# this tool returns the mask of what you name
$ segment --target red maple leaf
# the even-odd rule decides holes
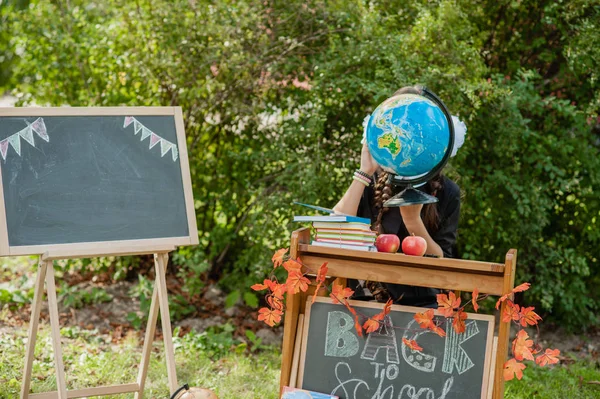
[[[519,321],[520,317],[520,306],[514,303],[508,299],[507,304],[502,315],[502,321],[504,322]]]
[[[268,326],[272,327],[281,321],[281,317],[283,313],[280,310],[263,307],[259,311],[258,321],[264,321]]]
[[[479,292],[477,288],[475,288],[472,293],[472,302],[475,312],[478,312],[479,306],[477,302]]]
[[[461,298],[455,296],[454,292],[450,292],[448,297],[446,294],[437,294],[437,301],[439,306],[438,311],[446,317],[452,317],[455,308],[460,307]]]
[[[274,265],[274,268],[276,268],[282,264],[284,255],[288,252],[288,248],[283,248],[276,251],[272,258],[272,261]]]
[[[559,362],[558,356],[560,355],[560,350],[556,349],[555,350],[547,349],[546,349],[545,353],[538,356],[535,360],[536,364],[543,367],[549,364],[554,364]]]
[[[513,340],[512,349],[513,354],[516,360],[521,361],[524,359],[530,360],[534,360],[531,350],[532,344],[533,346],[533,341],[528,339],[529,337],[525,330],[520,330],[517,335],[517,337]]]
[[[368,334],[375,331],[379,329],[380,325],[379,321],[378,321],[373,318],[369,318],[363,325],[362,327],[365,331]]]
[[[521,380],[523,374],[522,370],[526,369],[526,365],[522,363],[518,363],[514,358],[509,360],[504,364],[504,368],[503,375],[505,381],[510,381],[516,376],[518,380]]]
[[[527,308],[522,308],[519,314],[520,320],[520,322],[523,327],[527,327],[529,325],[534,325],[538,324],[538,321],[543,319],[540,316],[533,311],[536,308],[532,307],[525,307]]]
[[[422,328],[430,328],[430,326],[435,326],[433,322],[434,313],[433,309],[430,309],[425,312],[420,313],[416,313],[413,317],[417,322],[420,326]]]
[[[453,327],[457,334],[461,334],[465,332],[465,324],[464,320],[466,320],[468,316],[466,313],[461,310],[458,310],[455,315],[453,319]]]
[[[351,297],[354,293],[354,291],[348,287],[344,288],[341,284],[337,284],[335,282],[332,286],[332,291],[330,295],[332,299],[334,304],[339,303],[341,301]]]
[[[402,338],[402,341],[406,346],[415,351],[421,351],[424,349],[418,345],[415,340],[409,340],[405,338]]]
[[[290,273],[294,271],[301,273],[302,265],[301,263],[294,259],[289,259],[282,264],[282,265],[288,273]]]
[[[293,272],[288,275],[288,278],[285,284],[287,286],[287,290],[288,294],[296,294],[301,291],[306,292],[311,281],[300,273],[296,272]]]

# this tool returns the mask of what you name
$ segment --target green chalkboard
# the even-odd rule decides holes
[[[172,107],[156,108],[8,108],[0,110],[0,159],[3,211],[0,220],[0,255],[37,254],[57,248],[66,249],[104,248],[102,252],[112,253],[115,242],[151,248],[165,244],[186,245],[197,243],[197,236],[185,139],[180,109]]]
[[[452,327],[443,326],[447,337],[441,337],[431,331],[422,329],[413,319],[415,313],[428,310],[421,308],[394,306],[379,330],[361,338],[356,333],[353,317],[344,305],[334,304],[327,298],[318,298],[314,304],[307,303],[306,321],[304,326],[303,347],[299,375],[301,388],[338,396],[342,399],[430,399],[470,399],[487,397],[493,335],[493,317],[471,314],[466,322],[466,332],[458,335]],[[363,323],[368,317],[380,313],[383,305],[369,302],[350,301]],[[423,351],[414,351],[403,344],[402,338],[415,341],[422,347]],[[445,321],[444,317],[436,316],[436,320]]]

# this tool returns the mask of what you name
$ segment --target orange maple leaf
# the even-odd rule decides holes
[[[536,308],[532,307],[528,307],[526,308],[522,308],[519,314],[520,320],[520,322],[523,327],[527,327],[527,325],[534,325],[538,324],[538,321],[543,319],[540,316],[533,311]]]
[[[517,292],[522,292],[528,290],[531,284],[527,282],[521,284],[513,289],[510,293],[503,295],[500,297],[496,304],[496,309],[498,310],[501,303],[505,300],[511,295]]]
[[[391,307],[393,303],[393,300],[390,298],[385,304],[382,312],[384,316],[388,315],[391,311]]]
[[[314,292],[312,299],[313,304],[315,300],[322,285],[325,281],[328,269],[327,266],[327,262],[324,262],[319,269],[316,279],[317,285]]]
[[[453,327],[457,334],[461,334],[465,332],[465,324],[464,320],[466,320],[468,316],[466,313],[461,310],[458,310],[455,315],[453,319]]]
[[[524,359],[531,360],[535,360],[531,352],[531,348],[533,344],[533,341],[528,339],[529,337],[525,330],[520,330],[517,335],[517,337],[513,340],[512,349],[513,354],[516,360],[521,361]]]
[[[477,302],[479,292],[477,288],[475,288],[472,293],[472,302],[475,312],[478,312],[479,306]]]
[[[440,327],[432,323],[434,325],[431,327],[429,327],[432,331],[441,337],[446,337],[446,334],[444,330]]]
[[[279,284],[275,282],[273,282],[273,283],[269,288],[274,296],[280,299],[284,299],[283,298],[284,293],[288,290],[288,288],[286,284]]]
[[[350,305],[347,301],[346,299],[344,304],[346,307],[355,318],[359,317],[355,309],[352,307]]]
[[[265,284],[255,284],[250,287],[252,290],[259,291],[267,289],[269,287]]]
[[[438,311],[446,317],[452,317],[455,308],[460,307],[461,298],[455,296],[454,292],[450,292],[448,297],[446,294],[437,294],[437,301],[439,306]]]
[[[310,283],[310,280],[300,273],[296,272],[293,272],[288,275],[288,278],[285,284],[287,286],[287,290],[288,294],[296,294],[301,291],[306,292]]]
[[[549,364],[554,364],[559,362],[558,356],[560,355],[560,350],[556,349],[555,350],[547,349],[546,349],[545,353],[538,356],[535,360],[536,364],[543,367]]]
[[[502,315],[502,321],[505,322],[511,322],[511,320],[518,321],[519,321],[520,317],[520,306],[514,303],[508,299],[507,304]]]
[[[522,380],[523,374],[522,370],[526,369],[526,365],[522,363],[518,363],[514,358],[509,360],[504,364],[504,368],[503,375],[505,381],[510,381],[516,376],[518,380]]]
[[[301,263],[294,259],[289,259],[283,263],[282,266],[290,273],[294,271],[301,273],[302,265]]]
[[[274,295],[270,295],[268,296],[267,297],[267,302],[271,307],[272,308],[278,310],[283,311],[283,303],[282,298],[280,298]]]
[[[434,313],[433,309],[429,309],[428,311],[420,313],[416,313],[413,317],[417,322],[420,326],[422,328],[430,328],[430,326],[435,326],[433,322]]]
[[[324,262],[320,267],[317,274],[316,280],[318,283],[322,283],[325,282],[326,276],[328,271],[328,267],[327,266],[328,262]]]
[[[405,338],[402,338],[402,342],[409,348],[415,351],[421,351],[424,349],[418,345],[415,340],[409,340]]]
[[[531,284],[527,282],[525,282],[514,288],[511,292],[512,293],[523,292],[529,289]]]
[[[362,327],[365,331],[368,334],[375,331],[379,329],[380,325],[379,321],[378,321],[373,318],[369,318],[363,325]]]
[[[344,288],[341,284],[337,284],[335,282],[332,286],[332,291],[330,295],[330,298],[332,298],[334,304],[340,303],[340,301],[344,300],[351,297],[354,293],[354,291],[348,287]]]
[[[281,321],[281,317],[283,313],[280,310],[263,307],[259,311],[258,321],[264,321],[268,326],[272,327]]]
[[[355,330],[357,331],[357,335],[362,338],[363,334],[362,328],[359,322],[358,316],[355,314],[354,313],[354,318]]]
[[[283,248],[276,251],[272,258],[272,261],[274,265],[274,268],[276,268],[282,264],[284,255],[288,252],[288,248]]]
[[[390,297],[386,303],[382,311],[373,317],[373,319],[379,321],[383,321],[386,315],[390,313],[393,301]]]

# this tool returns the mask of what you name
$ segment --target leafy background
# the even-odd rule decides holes
[[[178,275],[191,292],[199,292],[207,281],[218,281],[234,303],[240,297],[256,307],[257,299],[247,288],[269,273],[272,250],[286,245],[293,228],[294,200],[332,207],[350,182],[351,173],[358,166],[362,118],[398,88],[415,82],[429,86],[468,126],[467,141],[445,171],[461,185],[463,202],[459,233],[460,257],[501,262],[508,248],[519,249],[517,280],[533,283],[526,302],[537,305],[541,315],[578,331],[598,324],[600,233],[600,119],[599,60],[600,5],[594,0],[554,1],[346,0],[312,1],[238,0],[216,1],[200,0],[0,1],[0,85],[18,98],[18,105],[114,106],[179,105],[184,113],[200,241],[198,247],[181,249],[173,259]],[[102,260],[102,265],[112,264],[123,279],[135,273],[139,260]],[[90,269],[90,261],[64,264],[64,268]]]

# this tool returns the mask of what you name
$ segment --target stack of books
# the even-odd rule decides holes
[[[370,219],[355,216],[334,214],[323,216],[294,216],[294,222],[311,222],[315,231],[314,238],[310,245],[366,251],[377,251],[374,245],[376,238],[376,233],[371,230],[370,223]],[[320,210],[330,211],[328,209],[315,207]],[[304,204],[300,205],[309,206]]]

